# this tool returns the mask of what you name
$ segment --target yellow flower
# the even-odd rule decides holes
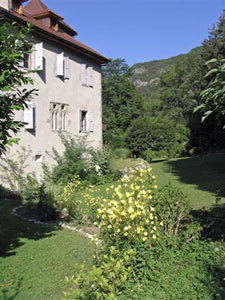
[[[147,240],[147,237],[143,237],[142,240],[145,241]]]
[[[151,237],[155,240],[157,238],[155,234]]]

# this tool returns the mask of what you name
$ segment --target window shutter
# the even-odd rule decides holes
[[[64,77],[65,79],[69,79],[69,57],[65,57],[64,62]]]
[[[35,49],[34,56],[34,68],[37,70],[43,70],[43,43],[37,43],[39,44],[35,44],[34,49]]]
[[[81,133],[82,129],[82,110],[80,110],[79,113],[79,130]]]
[[[62,52],[61,54],[57,54],[57,67],[56,72],[57,76],[63,76],[64,74],[64,53]]]
[[[34,50],[31,54],[30,52],[30,58],[31,56],[30,61],[30,68],[31,70],[35,70],[35,52]],[[34,48],[34,46],[32,50],[36,49]]]
[[[93,132],[94,130],[94,123],[93,116],[93,112],[89,111],[88,114],[88,130],[89,132]]]
[[[81,84],[84,85],[86,85],[86,65],[85,64],[81,64],[80,75]]]
[[[23,66],[24,68],[24,59],[22,59],[18,62],[18,66],[22,68]]]
[[[93,67],[88,67],[87,70],[87,85],[93,87]]]
[[[25,108],[24,111],[24,122],[28,123],[26,125],[25,123],[25,128],[28,129],[34,129],[34,105],[32,101],[28,101],[30,102],[27,102],[28,108]]]

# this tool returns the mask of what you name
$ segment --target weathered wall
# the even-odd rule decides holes
[[[68,116],[67,131],[74,135],[82,136],[85,133],[79,132],[80,126],[80,109],[84,108],[93,112],[94,126],[93,132],[86,133],[88,142],[93,146],[98,148],[102,147],[102,115],[101,92],[101,79],[100,66],[92,60],[82,55],[74,53],[74,51],[67,48],[63,48],[59,45],[46,39],[36,37],[35,42],[43,41],[43,59],[44,65],[43,70],[31,75],[34,80],[34,85],[27,88],[38,88],[38,96],[34,96],[33,99],[35,106],[35,130],[30,130],[22,129],[17,136],[21,139],[18,146],[14,145],[10,151],[10,155],[14,155],[15,152],[23,146],[29,146],[33,152],[29,159],[27,171],[35,173],[36,177],[40,180],[42,173],[41,162],[35,160],[36,155],[40,154],[45,162],[51,163],[51,159],[44,153],[51,150],[53,146],[60,152],[64,149],[62,145],[57,131],[52,131],[51,126],[50,102],[57,102],[69,105]],[[70,61],[70,75],[69,79],[63,79],[56,76],[56,54],[60,54],[63,50],[64,56],[68,56]],[[93,79],[94,83],[93,87],[82,86],[80,78],[80,69],[81,64],[86,64],[93,67]],[[23,120],[23,111],[16,113],[16,120]]]

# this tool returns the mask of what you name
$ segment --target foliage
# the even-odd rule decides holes
[[[151,168],[136,168],[131,172],[129,177],[126,175],[119,181],[117,185],[113,185],[108,189],[106,197],[96,196],[94,190],[90,190],[84,195],[88,204],[96,213],[91,216],[97,220],[94,224],[101,229],[101,234],[102,244],[96,258],[96,264],[88,274],[81,271],[78,277],[67,278],[68,282],[76,286],[76,289],[64,293],[65,299],[120,299],[121,295],[126,294],[128,297],[144,283],[154,279],[154,274],[152,271],[152,267],[160,258],[163,253],[179,247],[194,240],[198,237],[198,227],[193,225],[190,221],[189,210],[186,197],[178,188],[166,187],[162,191],[157,191],[155,179],[151,172]],[[99,239],[94,239],[98,243]],[[87,278],[86,282],[83,278]]]
[[[19,194],[27,187],[29,186],[29,181],[31,178],[31,174],[25,174],[25,170],[28,166],[27,161],[28,157],[30,156],[32,152],[29,147],[22,146],[20,150],[17,150],[13,157],[14,158],[8,156],[10,155],[5,154],[0,157],[0,162],[1,162],[0,166],[1,178],[3,183],[10,187],[11,190]]]
[[[121,158],[126,159],[130,157],[131,155],[131,153],[130,149],[126,148],[117,148],[113,151],[113,155],[114,154],[116,158]]]
[[[151,150],[147,149],[147,150],[141,152],[140,154],[141,158],[142,158],[148,162],[151,163],[153,159],[154,155],[154,152]]]
[[[154,60],[152,61],[142,63],[138,63],[132,66],[131,69],[132,73],[131,77],[131,81],[136,87],[137,91],[143,95],[147,100],[148,104],[155,100],[158,100],[161,89],[160,84],[160,78],[163,73],[169,68],[175,65],[182,59],[184,55],[179,55],[177,56],[171,57],[167,59]]]
[[[168,250],[161,254],[160,259],[151,261],[150,267],[152,271],[151,278],[144,286],[142,292],[139,292],[134,295],[133,299],[141,299],[146,300],[150,299],[175,300],[179,299],[190,300],[202,300],[223,299],[225,295],[223,281],[225,268],[221,267],[222,259],[223,246],[220,242],[217,246],[211,242],[197,240],[193,242],[182,246],[184,247]]]
[[[109,251],[110,252],[108,256],[104,255],[100,266],[95,266],[90,270],[88,274],[84,271],[84,267],[80,272],[77,278],[71,277],[72,278],[66,277],[66,281],[72,285],[79,287],[63,293],[64,295],[63,299],[74,299],[87,300],[91,299],[108,300],[116,300],[122,293],[126,288],[128,279],[131,277],[132,271],[132,267],[131,267],[136,259],[136,251],[131,248],[124,252],[124,258],[121,257],[121,253],[116,248],[112,246]]]
[[[23,201],[23,205],[28,206],[33,206],[34,203],[38,203],[38,200],[39,202],[41,196],[40,193],[41,192],[40,189],[38,182],[33,178],[31,176],[27,176],[27,180],[26,189],[23,190],[21,194],[22,199]]]
[[[205,64],[210,65],[210,69],[204,78],[210,78],[210,81],[206,89],[201,92],[202,100],[203,98],[203,103],[197,107],[196,107],[194,111],[198,111],[200,109],[204,114],[202,118],[202,123],[211,113],[216,113],[219,118],[220,118],[225,128],[224,122],[225,108],[225,59],[218,59],[214,58]]]
[[[194,48],[191,52],[184,56],[173,66],[169,68],[166,72],[161,75],[160,82],[162,89],[160,93],[160,97],[164,114],[167,118],[182,122],[185,120],[188,122],[193,109],[200,101],[201,82],[199,79],[200,68],[202,60],[201,55],[202,48]]]
[[[115,59],[110,62],[107,66],[102,69],[103,77],[103,123],[107,123],[107,130],[104,134],[104,139],[105,143],[110,144],[115,147],[124,147],[123,140],[123,135],[124,131],[128,128],[132,120],[136,118],[141,115],[142,109],[142,97],[138,95],[133,84],[129,81],[130,76],[130,72],[127,64],[125,64],[125,61],[121,59]]]
[[[60,136],[65,149],[62,155],[59,154],[56,149],[53,148],[53,152],[50,156],[55,160],[56,164],[51,170],[47,165],[43,164],[44,171],[45,175],[45,181],[51,181],[55,184],[65,185],[70,182],[74,180],[74,176],[79,176],[80,180],[85,184],[101,182],[111,180],[114,176],[116,177],[120,174],[113,172],[110,168],[110,155],[107,149],[99,149],[97,150],[88,145],[85,138],[73,137],[69,135],[65,135],[61,134]]]
[[[132,122],[131,126],[127,131],[127,135],[126,139],[129,146],[133,153],[139,155],[146,150],[150,150],[156,153],[161,151],[165,151],[166,155],[170,157],[175,157],[181,155],[185,150],[187,145],[189,130],[183,125],[177,125],[172,121],[170,121],[164,118],[160,118],[140,117]]]
[[[1,71],[0,78],[0,89],[1,93],[0,98],[0,104],[1,108],[0,115],[0,155],[6,151],[6,146],[18,142],[18,138],[14,138],[12,134],[16,134],[24,124],[24,122],[16,121],[14,119],[14,115],[15,111],[24,109],[27,105],[26,101],[35,93],[36,89],[30,89],[22,88],[22,86],[29,84],[33,84],[33,80],[28,76],[32,72],[19,67],[19,63],[23,58],[24,54],[30,53],[29,46],[31,42],[31,38],[29,37],[31,30],[30,25],[20,27],[15,23],[9,23],[1,18],[0,21],[0,38],[1,42],[0,47],[0,67]]]
[[[76,197],[76,193],[83,189],[84,187],[78,175],[76,175],[73,180],[60,188],[58,188],[58,192],[55,195],[56,204],[59,210],[62,211],[66,209],[69,217],[75,218],[76,220],[80,219],[82,215],[81,206],[81,200],[77,198]]]

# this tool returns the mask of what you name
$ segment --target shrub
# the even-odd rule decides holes
[[[119,148],[124,147],[126,146],[125,139],[125,134],[124,130],[123,130],[119,128],[115,128],[111,129],[107,129],[103,134],[103,138],[104,142],[105,145],[109,145],[113,148]]]
[[[113,152],[114,155],[118,158],[120,158],[125,159],[130,157],[131,155],[131,150],[127,148],[116,148]]]
[[[133,154],[140,155],[143,151],[150,150],[156,153],[160,151],[164,151],[168,157],[175,157],[181,155],[186,149],[189,138],[189,131],[184,125],[180,124],[176,124],[172,121],[165,119],[157,117],[153,118],[149,117],[142,117],[133,121],[131,125],[128,129],[126,133],[126,140],[130,149],[131,149]]]
[[[38,183],[35,179],[30,176],[27,176],[27,188],[23,191],[21,195],[22,197],[22,201],[23,205],[29,206],[33,206],[36,202],[36,204],[40,201],[41,191],[40,187]]]
[[[66,185],[61,187],[61,189],[59,188],[57,193],[55,193],[54,198],[56,199],[56,203],[57,207],[62,212],[65,208],[69,217],[76,218],[76,221],[80,219],[82,214],[81,211],[81,201],[76,198],[76,193],[84,188],[84,184],[82,184],[78,175],[76,175],[73,180]]]
[[[19,195],[29,184],[29,182],[30,174],[26,175],[25,170],[28,165],[27,160],[29,156],[30,156],[32,152],[29,147],[22,146],[20,150],[17,150],[13,157],[14,158],[10,157],[6,154],[1,156],[0,159],[0,167],[1,179],[3,183],[11,189],[11,190]]]
[[[110,169],[110,154],[108,150],[104,149],[95,149],[87,144],[86,139],[87,138],[73,137],[69,135],[65,135],[61,134],[61,139],[65,149],[61,156],[53,147],[53,151],[50,155],[56,162],[56,164],[51,170],[47,165],[43,164],[44,173],[44,177],[45,181],[51,181],[55,184],[65,185],[70,182],[74,180],[74,176],[79,176],[80,180],[87,185],[90,183],[93,184],[110,180],[115,176],[118,176]]]
[[[142,152],[141,151],[140,157],[147,161],[147,162],[151,163],[153,159],[154,155],[153,151],[152,151],[148,149],[149,150],[146,150]]]

